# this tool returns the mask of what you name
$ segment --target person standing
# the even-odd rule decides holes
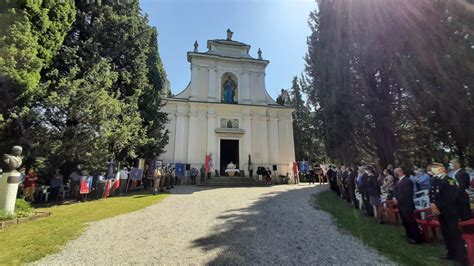
[[[379,223],[383,223],[382,212],[382,207],[381,203],[380,198],[381,193],[380,184],[378,180],[378,176],[376,175],[375,170],[371,167],[367,167],[366,188],[367,193],[369,198],[369,202],[372,207],[372,211],[375,211],[375,215],[377,218],[377,222]]]
[[[393,193],[393,200],[399,211],[400,217],[404,226],[407,239],[408,242],[412,244],[420,244],[423,240],[421,232],[418,227],[414,214],[415,207],[413,199],[414,194],[413,189],[414,183],[406,176],[405,171],[401,168],[397,168],[393,171],[399,180],[397,184],[395,185]]]
[[[453,175],[457,184],[459,195],[457,204],[458,204],[460,220],[465,221],[471,219],[471,215],[470,202],[469,197],[467,192],[470,186],[470,177],[468,173],[462,168],[462,164],[459,159],[455,159],[451,161],[452,166],[453,164],[454,173]]]
[[[51,197],[53,201],[58,199],[58,197],[61,187],[63,184],[63,176],[60,172],[60,169],[56,169],[55,171],[55,175],[51,178],[50,182],[51,188]]]
[[[197,174],[198,176],[197,170],[196,168],[192,168],[191,173],[191,185],[195,185],[196,184],[196,180]]]
[[[32,167],[28,171],[27,175],[26,175],[23,183],[24,195],[25,199],[33,203],[35,201],[36,183],[38,179],[37,173],[36,173]]]
[[[357,206],[356,201],[357,201],[355,195],[356,185],[357,173],[354,169],[353,167],[349,167],[348,170],[348,178],[347,182],[348,186],[348,193],[349,199],[353,207],[355,207]]]
[[[391,199],[393,196],[393,192],[395,185],[395,178],[389,173],[388,169],[384,169],[383,172],[383,176],[384,176],[383,180],[382,189],[386,194],[387,192],[387,199]]]
[[[119,174],[120,178],[120,193],[123,194],[124,194],[126,189],[129,176],[129,172],[127,167],[123,167]]]
[[[70,183],[70,189],[72,198],[79,199],[79,193],[80,187],[81,177],[77,171],[76,170],[72,172],[69,177]]]
[[[426,173],[424,169],[420,168],[418,168],[415,172],[416,176],[415,177],[416,182],[419,186],[420,188],[420,190],[429,190],[430,186],[430,176]]]
[[[374,216],[373,211],[373,207],[371,206],[369,198],[370,198],[368,193],[369,175],[368,175],[370,171],[366,168],[364,170],[363,168],[363,173],[361,176],[360,181],[359,190],[361,194],[364,207],[366,210],[366,215],[369,216]]]
[[[156,169],[155,173],[153,175],[153,195],[156,195],[160,190],[160,185],[162,177],[162,169],[160,168],[161,169]]]
[[[446,256],[441,256],[440,259],[451,260],[456,260],[462,264],[467,266],[467,257],[465,243],[462,237],[460,229],[458,224],[459,220],[459,209],[457,205],[459,194],[458,188],[455,180],[447,175],[446,169],[443,164],[436,163],[431,164],[431,171],[434,175],[434,177],[429,195],[430,199],[430,207],[433,214],[438,216],[442,235],[448,251]]]

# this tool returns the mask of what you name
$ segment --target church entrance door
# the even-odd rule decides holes
[[[236,165],[237,168],[240,168],[239,155],[239,140],[221,139],[220,144],[220,167],[221,175],[224,176],[228,164],[232,162],[232,163]]]

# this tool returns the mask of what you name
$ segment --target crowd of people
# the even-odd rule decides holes
[[[21,173],[18,191],[18,197],[24,198],[31,203],[50,202],[56,202],[66,200],[73,200],[82,201],[96,199],[113,196],[122,196],[130,191],[147,190],[154,194],[175,188],[174,186],[181,185],[183,177],[176,176],[175,168],[170,166],[164,166],[152,171],[148,165],[145,165],[142,177],[138,179],[134,179],[130,177],[130,168],[124,167],[112,174],[106,174],[106,172],[99,172],[95,174],[90,174],[89,170],[74,169],[69,173],[65,173],[59,169],[55,169],[54,174],[44,174],[35,167],[22,167],[17,170]],[[198,169],[193,168],[190,175],[190,184],[195,184],[196,177],[199,173]],[[90,181],[87,190],[81,190],[84,180]]]
[[[441,259],[452,260],[467,265],[466,247],[462,235],[459,222],[471,220],[471,188],[474,188],[474,172],[471,168],[463,167],[461,160],[455,159],[450,162],[448,167],[439,163],[433,163],[425,169],[416,166],[409,170],[402,167],[395,167],[389,165],[380,172],[373,165],[341,167],[330,166],[326,168],[323,174],[312,174],[324,182],[326,178],[329,183],[331,190],[344,199],[354,207],[363,206],[363,210],[366,215],[376,217],[378,223],[385,223],[387,208],[396,209],[405,230],[407,241],[412,244],[422,244],[425,240],[422,230],[418,225],[415,214],[415,197],[417,193],[424,191],[429,197],[429,202],[427,208],[422,210],[428,212],[431,217],[435,217],[439,222],[441,232],[448,251]]]

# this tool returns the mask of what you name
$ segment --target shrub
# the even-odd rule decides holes
[[[6,210],[0,209],[0,221],[4,221],[13,219],[15,218],[15,214],[10,214],[5,211]]]
[[[34,209],[35,208],[31,207],[30,203],[23,199],[20,198],[16,200],[15,207],[15,213],[17,217],[25,217],[29,216],[34,213]]]

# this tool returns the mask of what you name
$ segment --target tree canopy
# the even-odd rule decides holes
[[[167,117],[160,110],[162,106],[161,92],[166,82],[166,76],[158,51],[157,30],[149,25],[147,17],[141,13],[138,0],[128,1],[119,1],[105,0],[100,3],[76,0],[77,1],[57,1],[69,5],[75,19],[69,23],[63,19],[63,37],[49,38],[38,45],[38,57],[49,63],[36,70],[28,69],[28,74],[35,76],[36,82],[29,84],[35,92],[30,96],[31,100],[25,105],[28,109],[27,129],[19,135],[26,141],[20,144],[25,145],[30,158],[43,157],[47,167],[52,168],[78,165],[91,170],[103,168],[109,159],[131,160],[139,156],[153,158],[162,153],[167,141],[167,133],[164,129]],[[59,12],[61,9],[53,7],[51,13]],[[39,1],[24,1],[27,3]],[[44,34],[44,39],[50,35]],[[55,1],[43,1],[49,3]]]
[[[421,163],[433,160],[442,160],[444,156],[450,154],[473,161],[473,133],[474,113],[472,108],[474,49],[472,38],[473,16],[456,1],[445,0],[399,1],[368,0],[358,1],[343,0],[339,1],[320,0],[318,11],[311,13],[309,21],[312,33],[308,40],[307,73],[311,81],[309,100],[316,110],[316,118],[322,125],[324,142],[328,156],[333,160],[348,163],[355,163],[365,160],[376,161],[383,167],[390,163]]]

